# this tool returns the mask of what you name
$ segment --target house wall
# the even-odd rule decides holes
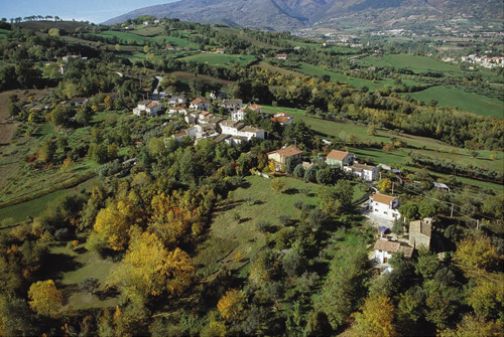
[[[381,203],[373,201],[370,198],[370,205],[371,213],[376,216],[392,221],[396,219],[400,219],[400,214],[398,210],[395,208],[399,205],[392,205],[395,207]]]
[[[421,248],[429,249],[430,247],[430,237],[424,234],[420,233],[409,233],[409,241],[410,245],[416,248],[416,249]]]
[[[342,161],[329,158],[327,158],[326,161],[327,165],[332,166],[336,166],[341,168],[343,167],[343,163]]]
[[[382,250],[375,250],[374,253],[375,259],[378,264],[388,264],[388,262],[392,256],[390,253]]]

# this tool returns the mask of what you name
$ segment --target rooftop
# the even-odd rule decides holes
[[[269,153],[267,154],[271,154],[278,153],[280,156],[285,157],[290,157],[298,155],[303,153],[303,151],[299,149],[296,145],[291,145]]]
[[[391,196],[377,192],[372,195],[371,198],[373,201],[384,204],[389,205],[395,200],[397,199],[396,197],[392,196]]]
[[[413,254],[413,247],[403,245],[402,246],[400,242],[391,241],[384,239],[381,239],[377,240],[374,246],[375,251],[376,250],[380,250],[385,251],[389,253],[401,253],[407,258],[411,258]]]
[[[329,159],[338,160],[340,161],[345,159],[350,153],[346,151],[332,150],[327,154],[327,158]]]

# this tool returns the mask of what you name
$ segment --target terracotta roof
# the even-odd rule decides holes
[[[327,154],[327,159],[339,160],[340,161],[345,159],[350,153],[346,151],[332,150]]]
[[[273,122],[282,123],[286,123],[290,121],[291,119],[291,117],[287,116],[280,116],[276,117],[272,117],[271,120]]]
[[[392,201],[396,200],[397,199],[396,197],[383,194],[379,193],[374,193],[371,197],[372,200],[376,202],[388,205],[390,205]]]
[[[380,239],[378,240],[377,240],[374,246],[375,251],[376,250],[381,250],[386,251],[391,253],[395,253],[399,251],[400,247],[400,243],[398,242],[389,241],[384,239]]]
[[[148,108],[153,108],[159,106],[160,103],[157,101],[151,101],[145,106]]]
[[[195,98],[191,103],[192,104],[204,104],[208,102],[205,98],[201,97],[197,97],[199,98]]]
[[[203,117],[211,116],[211,113],[208,111],[204,111],[200,112],[200,115],[205,116]]]
[[[286,158],[298,155],[303,153],[303,151],[299,149],[296,145],[291,145],[289,146],[269,153],[267,154],[272,154],[277,153],[281,156]]]
[[[255,103],[247,105],[247,109],[254,111],[256,111],[262,109],[262,106]]]
[[[411,258],[414,250],[413,247],[402,245],[399,242],[389,241],[385,239],[380,239],[378,240],[377,240],[374,246],[375,251],[376,250],[380,250],[385,251],[389,253],[401,253],[407,258]]]

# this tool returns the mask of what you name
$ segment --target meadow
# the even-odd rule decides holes
[[[454,107],[460,110],[474,113],[485,116],[492,116],[500,118],[504,118],[504,101],[498,99],[485,96],[475,93],[465,91],[461,88],[445,86],[435,86],[422,91],[410,94],[409,95],[418,100],[428,103],[434,100],[438,102],[438,106],[443,107]]]
[[[272,180],[257,176],[250,176],[245,179],[247,185],[231,192],[230,196],[218,206],[215,212],[207,240],[200,245],[194,260],[196,264],[200,264],[204,266],[200,271],[203,277],[210,277],[224,266],[230,270],[240,268],[256,255],[269,241],[274,234],[260,231],[257,225],[264,222],[275,228],[276,232],[283,230],[293,230],[281,224],[280,217],[287,217],[293,219],[298,219],[301,211],[295,207],[296,203],[317,206],[319,202],[319,192],[324,186],[311,183],[306,183],[301,180],[290,177],[274,178],[283,180],[285,186],[282,192],[274,192],[271,186]],[[355,182],[355,191],[353,197],[354,202],[360,199],[368,192],[365,184]]]
[[[64,242],[57,242],[52,244],[49,251],[49,257],[57,269],[44,270],[45,276],[54,279],[59,285],[66,299],[66,303],[62,310],[67,313],[84,310],[113,307],[118,304],[118,299],[112,296],[104,298],[100,298],[95,294],[91,293],[85,283],[91,281],[96,282],[97,290],[105,291],[105,282],[114,264],[112,260],[101,258],[97,252],[86,250],[82,241],[74,248]]]
[[[256,60],[256,56],[246,55],[231,55],[227,54],[205,53],[200,53],[191,56],[185,57],[179,59],[180,61],[200,63],[207,64],[211,66],[227,68],[231,67],[235,64],[239,64],[241,66],[245,66]]]

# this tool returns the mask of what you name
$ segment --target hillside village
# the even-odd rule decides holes
[[[370,252],[370,258],[376,268],[383,272],[389,272],[393,270],[388,261],[392,258],[393,254],[401,254],[410,259],[418,249],[429,251],[431,247],[431,237],[435,231],[433,219],[435,214],[420,220],[409,219],[400,214],[400,196],[394,196],[393,185],[391,195],[382,193],[376,187],[382,173],[392,172],[398,182],[402,182],[401,172],[381,163],[374,165],[359,162],[357,155],[347,151],[332,149],[322,159],[293,145],[286,144],[280,149],[267,153],[269,163],[265,172],[255,171],[259,176],[268,179],[287,174],[307,179],[308,171],[316,165],[323,165],[330,169],[332,175],[363,181],[369,186],[368,199],[361,200],[360,211],[368,218],[368,222],[376,229],[377,240]],[[254,103],[244,104],[241,99],[230,99],[219,97],[212,91],[207,97],[197,97],[190,101],[183,96],[170,96],[163,92],[157,95],[161,100],[140,101],[137,107],[133,109],[133,115],[141,117],[155,117],[165,113],[172,118],[182,116],[187,125],[172,136],[178,142],[189,140],[195,143],[206,138],[217,143],[222,142],[232,146],[253,140],[263,140],[268,138],[265,130],[244,124],[248,113],[258,114],[262,118],[268,118],[282,127],[291,124],[294,119],[285,112],[273,114],[263,113],[261,105]],[[434,187],[450,190],[446,184],[434,182]],[[211,106],[220,113],[213,114],[208,111]],[[289,171],[286,166],[292,167]]]
[[[234,336],[355,337],[435,336],[455,337],[487,331],[489,336],[502,336],[502,284],[504,173],[499,68],[455,66],[425,52],[409,53],[409,45],[348,40],[344,45],[269,32],[146,17],[111,26],[61,21],[12,22],[4,35],[0,29],[0,171],[0,327],[0,335],[110,337],[156,336],[221,337]]]

